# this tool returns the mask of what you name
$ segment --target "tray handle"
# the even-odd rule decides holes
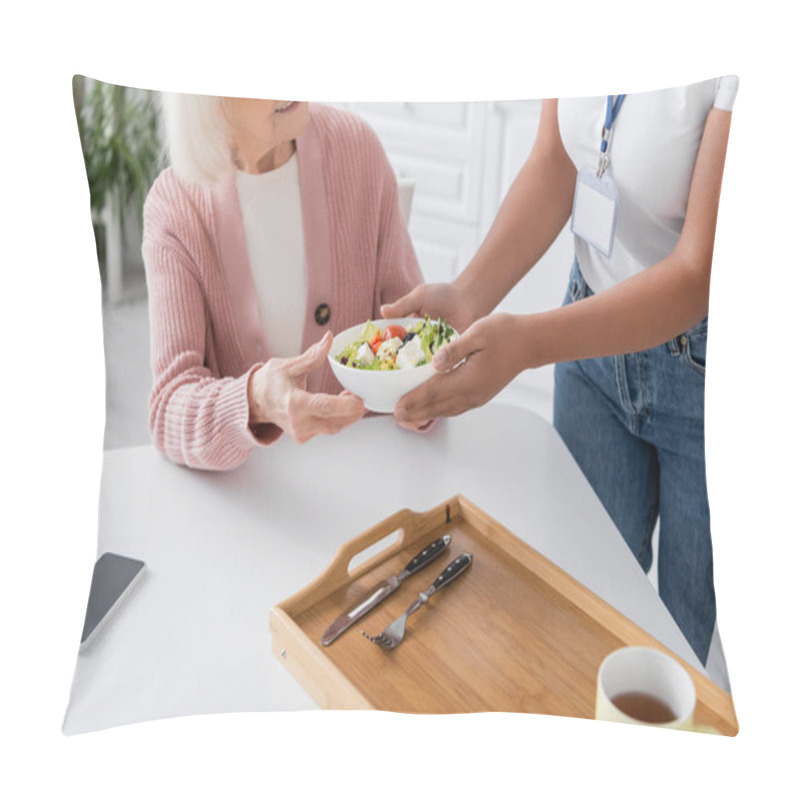
[[[328,567],[309,586],[277,606],[292,615],[300,613],[339,588],[361,576],[402,549],[406,543],[413,540],[420,515],[407,509],[402,509],[355,538],[340,546]],[[354,557],[397,530],[401,531],[397,540],[350,571],[350,564]]]
[[[413,539],[420,515],[407,508],[397,512],[343,545],[338,550],[326,574],[328,583],[339,585],[356,579],[404,548],[407,543]],[[350,565],[359,555],[395,532],[399,532],[398,539],[351,569]]]
[[[452,505],[452,515],[456,516],[460,511],[460,496],[456,496],[434,508],[424,512],[415,512],[407,508],[400,510],[340,547],[324,576],[326,583],[337,587],[358,578],[389,558],[425,533],[432,530],[443,521],[450,522]],[[397,540],[351,570],[350,565],[353,559],[367,549],[398,530],[400,534]]]
[[[292,614],[297,614],[310,607],[334,591],[357,579],[388,559],[408,545],[427,533],[431,532],[441,523],[449,520],[449,510],[452,503],[454,517],[459,507],[459,496],[427,512],[415,512],[405,508],[396,512],[353,539],[340,546],[328,567],[308,586],[278,606]],[[398,539],[352,569],[350,565],[354,558],[395,531],[400,531]]]

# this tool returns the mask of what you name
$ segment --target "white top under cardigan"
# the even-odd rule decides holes
[[[271,354],[278,357],[298,356],[301,352],[306,312],[307,279],[298,162],[295,152],[288,161],[276,169],[260,174],[251,174],[237,170],[236,183],[248,253],[256,292],[260,319]]]
[[[686,86],[626,96],[612,128],[609,172],[618,186],[619,202],[614,247],[610,260],[576,235],[575,252],[584,278],[595,293],[609,288],[667,257],[676,245],[683,226],[694,167],[708,112],[713,107],[731,112],[738,87],[737,76],[727,76]],[[561,136],[566,150],[577,169],[598,163],[607,97],[558,100],[558,113]]]

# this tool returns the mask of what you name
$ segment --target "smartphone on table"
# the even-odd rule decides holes
[[[80,649],[84,649],[94,640],[141,579],[146,568],[143,561],[106,551],[97,561],[94,568],[84,624],[80,645]]]

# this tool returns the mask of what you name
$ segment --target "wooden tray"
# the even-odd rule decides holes
[[[696,724],[712,726],[725,735],[736,735],[738,727],[731,696],[573,578],[460,495],[423,514],[402,510],[341,547],[327,570],[309,586],[273,608],[270,617],[273,651],[321,708],[370,709],[425,713],[455,713],[488,711],[529,712],[593,719],[597,669],[607,653],[626,645],[646,645],[671,654],[689,671],[697,691]],[[399,571],[429,541],[447,532],[453,537],[449,551],[430,566],[407,579],[396,592],[326,648],[318,642],[325,628],[378,582]],[[409,619],[404,642],[394,651],[384,651],[362,636],[360,630],[376,635],[395,619],[456,555],[466,551],[475,556],[470,569]],[[400,536],[393,544],[351,570],[352,559],[396,531]]]

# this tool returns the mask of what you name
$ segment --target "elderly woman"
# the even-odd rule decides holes
[[[334,434],[364,415],[362,401],[339,388],[327,362],[333,332],[378,316],[381,304],[398,299],[423,280],[399,206],[396,180],[377,137],[365,123],[349,113],[309,103],[168,94],[163,98],[171,164],[156,180],[145,203],[143,247],[150,306],[151,354],[154,384],[150,399],[150,430],[157,448],[173,461],[193,467],[222,470],[239,466],[254,448],[272,443],[285,431],[301,444],[317,434]]]

